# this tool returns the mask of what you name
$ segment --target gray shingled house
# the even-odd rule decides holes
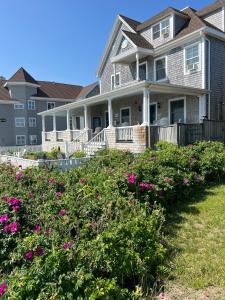
[[[191,133],[192,138],[197,140],[197,136],[201,137],[203,120],[210,120],[212,124],[220,124],[214,122],[225,120],[224,98],[225,94],[225,5],[224,1],[220,0],[198,11],[190,7],[180,10],[170,7],[142,23],[121,15],[117,16],[99,64],[97,73],[100,85],[100,94],[86,99],[79,99],[72,103],[41,113],[43,120],[43,146],[48,149],[56,145],[64,147],[66,142],[71,151],[82,146],[86,149],[96,150],[97,148],[106,147],[124,149],[140,152],[147,146],[153,143],[151,139],[175,141]],[[67,120],[66,130],[58,133],[56,118],[64,116]],[[53,119],[53,131],[47,130],[45,119],[51,115]],[[220,134],[224,136],[225,128],[220,128]],[[72,116],[72,128],[70,122],[70,116]],[[185,126],[180,128],[179,123]]]

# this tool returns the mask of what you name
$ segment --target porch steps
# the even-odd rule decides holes
[[[100,150],[102,150],[106,148],[106,138],[105,129],[104,129],[101,131],[96,135],[88,142],[85,145],[84,143],[83,149],[86,154],[88,157],[92,157],[95,156],[96,152]]]

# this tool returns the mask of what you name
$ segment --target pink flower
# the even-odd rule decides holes
[[[128,179],[128,183],[131,184],[135,184],[136,180],[136,175],[132,173],[131,173],[127,175]]]
[[[4,282],[0,285],[0,296],[3,296],[7,288],[7,284],[8,283]]]
[[[191,185],[190,184],[190,180],[188,178],[184,178],[183,180],[183,184],[187,186]]]
[[[0,218],[0,223],[3,223],[8,221],[9,219],[9,218],[7,214],[3,214]]]
[[[34,233],[37,233],[41,231],[41,227],[38,223],[37,226],[36,224],[33,230]]]
[[[165,300],[165,295],[162,291],[159,296],[160,298],[160,300]]]
[[[64,209],[60,210],[59,215],[61,216],[65,216],[66,215],[66,211],[67,210]]]
[[[11,233],[15,233],[19,231],[19,223],[16,221],[14,221],[14,222],[10,224],[10,227]]]
[[[38,256],[43,256],[44,254],[44,248],[40,246],[38,246],[35,251],[35,255]]]
[[[54,184],[55,183],[55,179],[54,178],[50,178],[49,181],[50,184]]]
[[[154,188],[154,184],[142,182],[140,182],[139,185],[141,191],[143,192],[145,190],[153,190]]]
[[[61,192],[57,192],[55,193],[56,197],[61,197],[62,195],[62,193]]]
[[[72,244],[67,242],[68,243],[64,243],[63,248],[66,250],[71,248]]]
[[[51,228],[47,229],[46,234],[46,235],[50,236],[52,233],[52,229]]]
[[[196,175],[195,178],[197,182],[204,182],[204,177],[200,175]]]
[[[10,229],[10,226],[7,224],[6,224],[3,229],[3,230],[5,233],[9,233]]]
[[[34,251],[30,250],[28,251],[24,254],[24,258],[27,260],[31,260],[29,261],[33,260],[33,252]]]
[[[18,181],[23,177],[23,173],[21,172],[17,172],[16,175],[16,181]]]
[[[18,211],[20,208],[20,206],[14,206],[12,207],[14,211]]]
[[[9,200],[9,204],[13,206],[20,206],[21,204],[21,200],[20,200],[16,198],[10,198]]]
[[[165,177],[165,182],[167,183],[169,183],[173,180],[169,177]]]
[[[83,178],[82,177],[79,181],[80,184],[85,184],[86,182],[87,181]]]
[[[4,201],[8,201],[8,197],[5,195],[3,195],[1,199]]]
[[[33,193],[29,193],[28,196],[28,198],[34,198],[35,196],[35,194]]]

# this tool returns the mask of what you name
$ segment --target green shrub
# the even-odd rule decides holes
[[[72,158],[81,158],[86,157],[86,153],[83,151],[77,150],[77,151],[73,153]]]

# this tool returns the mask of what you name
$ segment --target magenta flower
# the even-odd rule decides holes
[[[22,179],[23,175],[23,173],[21,172],[17,172],[16,175],[16,181],[20,181],[18,180]]]
[[[24,254],[24,258],[27,260],[31,260],[29,261],[33,260],[33,252],[34,251],[30,250],[28,251]]]
[[[19,223],[16,221],[14,221],[14,222],[10,224],[10,227],[11,233],[15,233],[19,231]]]
[[[169,177],[165,177],[165,182],[167,183],[169,183],[173,180]]]
[[[35,196],[35,194],[33,193],[29,193],[28,196],[28,198],[34,198]]]
[[[0,296],[3,296],[7,288],[7,283],[6,282],[2,282],[4,283],[0,284]]]
[[[10,226],[7,224],[6,224],[3,229],[3,230],[5,233],[9,233],[10,229]]]
[[[52,233],[52,229],[51,228],[47,229],[46,234],[46,235],[50,236]]]
[[[54,184],[55,183],[55,179],[54,178],[50,178],[49,181],[50,184]]]
[[[65,216],[66,215],[66,211],[67,210],[64,209],[60,210],[59,215],[61,216]]]
[[[9,219],[8,214],[3,214],[0,218],[0,223],[3,223],[8,221]]]
[[[3,195],[1,199],[4,201],[8,201],[8,197],[5,195]]]
[[[34,233],[37,233],[41,231],[41,227],[38,223],[37,226],[36,224],[33,230]]]
[[[35,255],[38,256],[43,256],[44,254],[44,248],[40,246],[38,246],[35,250]]]
[[[55,193],[56,197],[61,197],[62,195],[62,193],[61,192],[57,192]]]
[[[86,182],[87,181],[83,178],[82,177],[79,181],[80,184],[85,184]]]
[[[145,190],[153,190],[154,188],[154,184],[142,182],[140,182],[139,185],[141,191],[143,192]]]
[[[71,248],[72,244],[68,242],[66,242],[65,244],[64,242],[63,248],[66,250]]]
[[[20,208],[20,206],[14,206],[12,207],[14,211],[18,211]]]
[[[21,200],[20,200],[16,198],[10,198],[9,200],[9,204],[13,206],[20,206],[21,204]]]
[[[136,175],[132,173],[131,173],[127,175],[129,185],[130,184],[135,184],[136,180]]]

